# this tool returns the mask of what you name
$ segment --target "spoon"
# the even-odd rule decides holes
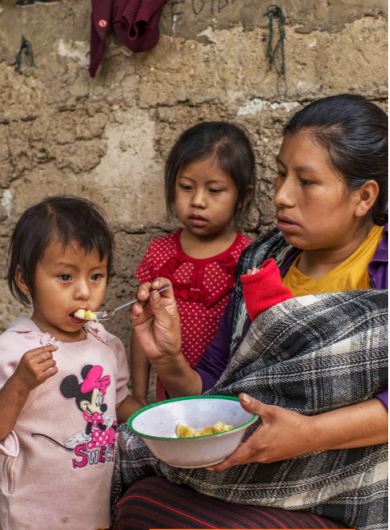
[[[139,299],[135,298],[113,309],[93,312],[91,311],[84,311],[84,317],[80,318],[83,320],[96,321],[104,321],[113,318],[118,311],[126,308],[137,302]],[[160,293],[168,289],[171,285],[167,285],[157,290]],[[88,312],[88,318],[84,318]],[[79,316],[77,314],[75,312],[75,316]]]

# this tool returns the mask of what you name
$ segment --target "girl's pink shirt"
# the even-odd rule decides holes
[[[127,385],[129,377],[128,363],[122,342],[116,337],[108,333],[101,324],[87,324],[87,338],[83,341],[66,343],[57,341],[47,333],[42,333],[29,318],[19,317],[0,337],[0,388],[13,373],[24,352],[51,342],[55,343],[58,347],[54,354],[59,372],[32,391],[20,415],[13,431],[0,444],[0,518],[2,530],[52,530],[63,528],[70,530],[93,530],[110,527],[110,496],[115,444],[116,407],[129,393]]]

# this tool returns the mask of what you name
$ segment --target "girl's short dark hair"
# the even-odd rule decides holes
[[[8,283],[12,295],[24,304],[29,305],[29,299],[19,288],[16,283],[15,277],[18,266],[32,297],[34,297],[35,284],[34,282],[37,263],[41,260],[47,247],[53,240],[57,240],[65,246],[75,240],[87,253],[93,250],[98,252],[100,259],[108,255],[108,277],[111,274],[114,242],[112,234],[99,208],[87,199],[71,196],[53,196],[45,199],[27,209],[19,219],[12,234],[9,247]]]
[[[386,113],[378,106],[360,95],[342,94],[320,99],[311,103],[296,113],[287,124],[284,129],[284,134],[295,134],[304,129],[308,129],[314,140],[327,150],[331,165],[344,176],[347,186],[352,189],[360,188],[367,180],[375,180],[379,187],[379,193],[372,212],[374,224],[383,225],[387,220],[387,191],[388,169],[388,118]]]
[[[172,214],[175,195],[175,185],[179,171],[187,165],[193,162],[203,160],[215,154],[221,169],[231,177],[238,191],[238,196],[235,213],[235,218],[238,222],[249,210],[253,202],[256,182],[256,167],[254,151],[248,135],[244,128],[234,123],[221,121],[208,121],[199,123],[184,131],[176,141],[168,156],[165,167],[165,193],[167,211]]]

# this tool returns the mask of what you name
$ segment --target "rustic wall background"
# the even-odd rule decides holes
[[[165,218],[162,181],[164,159],[175,138],[182,129],[204,118],[233,120],[246,126],[255,144],[258,162],[257,204],[244,229],[254,235],[265,231],[272,225],[273,215],[271,200],[274,158],[280,143],[280,131],[288,116],[313,98],[344,92],[361,93],[385,107],[387,94],[387,0],[279,0],[286,18],[285,52],[287,96],[283,98],[284,87],[275,70],[269,70],[267,55],[269,32],[267,10],[272,2],[264,0],[169,0],[163,9],[160,41],[151,51],[135,54],[110,37],[100,70],[94,80],[88,75],[89,50],[90,4],[89,0],[64,0],[15,6],[15,0],[1,0],[0,5],[0,261],[0,328],[4,328],[22,309],[11,297],[5,281],[8,238],[16,220],[25,208],[48,194],[70,193],[84,196],[103,206],[115,232],[117,245],[116,272],[109,288],[107,304],[125,301],[136,285],[132,273],[150,239],[174,227]],[[107,326],[127,343],[130,325],[123,315]],[[31,43],[35,65],[29,65],[28,54],[22,54],[20,68],[15,60],[23,37]]]

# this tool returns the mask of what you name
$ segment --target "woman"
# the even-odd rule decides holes
[[[180,354],[180,326],[172,293],[150,294],[150,285],[141,285],[138,296],[141,303],[133,306],[132,317],[134,328],[150,361],[171,396],[200,393],[211,388],[211,392],[236,394],[244,390],[261,400],[241,394],[242,407],[261,416],[262,424],[231,456],[212,469],[223,473],[183,472],[148,461],[154,473],[163,475],[173,482],[185,483],[204,493],[240,503],[298,509],[307,508],[314,513],[331,516],[342,523],[359,528],[386,527],[386,482],[384,466],[386,455],[387,419],[383,390],[386,385],[387,369],[386,296],[372,289],[387,289],[387,231],[385,227],[387,192],[387,117],[380,108],[359,96],[341,95],[318,100],[299,111],[286,126],[279,156],[274,198],[278,230],[255,242],[245,251],[238,266],[236,287],[216,338],[207,349],[196,370],[191,369]],[[280,266],[283,282],[296,297],[270,309],[249,325],[239,276],[273,256]],[[137,441],[122,440],[123,469],[132,467],[132,477],[141,478],[141,467],[134,464],[142,455],[136,448]],[[283,481],[283,492],[276,488],[269,494],[270,484]],[[311,292],[317,297],[301,297]],[[159,279],[152,287],[163,284]]]

